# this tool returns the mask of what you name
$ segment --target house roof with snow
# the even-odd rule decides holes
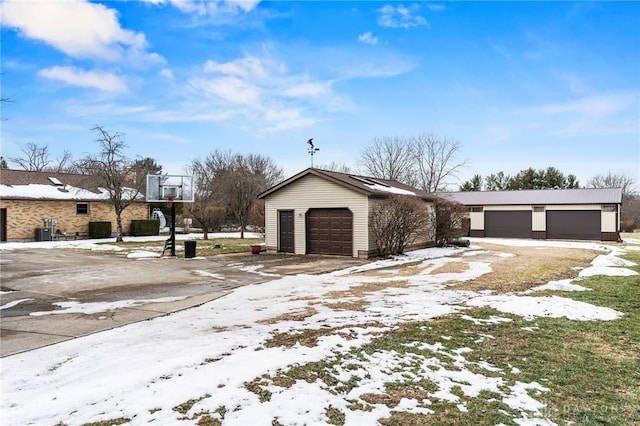
[[[445,192],[436,194],[453,200],[468,206],[475,205],[530,205],[534,204],[545,205],[595,204],[620,204],[622,201],[622,188],[590,188],[586,189],[553,189],[531,190],[493,191]]]
[[[344,173],[314,168],[309,168],[278,184],[258,195],[258,198],[263,198],[296,181],[308,175],[313,175],[368,196],[378,198],[385,198],[394,195],[407,195],[416,196],[425,200],[433,200],[434,196],[429,193],[405,184],[396,181]]]
[[[41,171],[32,171],[5,169],[0,169],[0,199],[49,200],[101,201],[109,201],[109,193],[103,188],[97,186],[94,179],[87,175]]]

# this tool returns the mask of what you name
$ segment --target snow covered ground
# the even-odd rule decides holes
[[[381,333],[405,321],[425,321],[476,306],[491,306],[500,311],[527,317],[565,317],[579,321],[614,320],[622,315],[619,311],[559,297],[535,297],[535,293],[496,295],[485,292],[448,290],[446,282],[470,280],[491,271],[490,265],[474,257],[474,244],[468,249],[452,248],[419,250],[399,258],[379,261],[327,274],[287,276],[263,284],[241,287],[224,297],[195,308],[1,359],[2,389],[0,423],[4,425],[53,424],[60,422],[70,426],[109,419],[128,418],[132,424],[197,424],[192,415],[206,411],[213,417],[220,417],[216,410],[224,406],[224,425],[271,425],[274,418],[283,425],[327,423],[327,407],[343,411],[346,425],[376,424],[377,419],[388,416],[393,408],[375,403],[370,411],[347,408],[363,394],[379,392],[387,382],[420,378],[434,382],[438,388],[428,399],[452,401],[462,411],[467,410],[467,403],[484,389],[501,395],[503,403],[521,413],[515,422],[525,425],[553,424],[542,417],[543,404],[534,397],[550,390],[536,382],[507,381],[495,372],[500,370],[489,363],[471,363],[464,355],[473,349],[463,347],[447,351],[440,340],[408,343],[451,359],[456,369],[448,369],[438,358],[379,351],[372,355],[354,356],[349,350],[365,345]],[[245,383],[293,366],[342,356],[347,360],[337,367],[336,380],[345,382],[355,375],[362,378],[347,394],[335,393],[320,379],[312,384],[300,379],[288,388],[269,383],[270,400],[264,401],[245,387]],[[495,244],[596,249],[603,253],[579,275],[606,274],[635,274],[619,256],[622,249],[594,243],[482,239]],[[278,333],[297,333],[320,329],[335,330],[319,338],[315,346],[270,347],[265,343]],[[359,298],[367,307],[359,311],[332,307],[340,302],[355,301],[349,296],[337,297],[338,292],[371,283],[403,281],[404,285],[382,286],[380,290],[366,292]],[[402,399],[393,410],[429,414],[429,400]],[[468,253],[455,259],[469,264],[466,272],[430,273],[450,261],[452,254]],[[420,265],[415,275],[386,274],[383,269],[403,264]],[[32,243],[54,247],[69,246],[96,249],[95,241]],[[566,290],[579,290],[579,285],[556,281],[549,286]],[[193,404],[185,416],[172,409],[191,399]],[[508,318],[479,319],[467,316],[468,321],[507,322]],[[419,369],[398,371],[404,365],[422,365]],[[17,249],[25,245],[2,244],[0,249]],[[462,390],[463,396],[451,392],[454,386]]]

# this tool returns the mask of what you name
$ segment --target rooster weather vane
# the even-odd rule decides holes
[[[311,146],[308,149],[308,153],[310,154],[311,158],[311,168],[313,168],[313,157],[316,152],[320,150],[320,149],[315,147],[313,141],[313,137],[306,142]]]

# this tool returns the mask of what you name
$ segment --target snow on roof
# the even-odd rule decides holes
[[[372,184],[365,184],[369,187],[374,191],[383,192],[387,192],[392,194],[405,195],[411,195],[415,197],[416,193],[408,190],[392,186],[388,186],[382,185],[378,183]]]
[[[15,199],[44,199],[67,200],[109,200],[109,193],[105,190],[101,188],[101,193],[96,193],[88,190],[67,185],[63,187],[50,185],[34,184],[18,185],[13,186],[7,185],[0,185],[0,198]]]
[[[105,188],[97,187],[88,176],[75,174],[16,170],[3,169],[1,173],[0,188],[0,199],[27,199],[52,200],[97,201],[109,201],[109,193]],[[131,188],[124,188],[124,196],[135,196],[138,192]],[[139,194],[136,198],[144,199]]]
[[[622,202],[622,188],[590,188],[588,189],[555,189],[533,190],[493,191],[445,192],[436,194],[444,197],[452,199],[466,205],[523,205],[538,204],[542,205],[561,204],[618,204]]]

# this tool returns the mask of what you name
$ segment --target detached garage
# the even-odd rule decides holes
[[[372,208],[382,200],[393,195],[408,195],[418,197],[425,201],[425,211],[431,207],[434,197],[424,191],[393,181],[310,168],[305,170],[262,193],[258,197],[265,200],[265,238],[268,251],[302,254],[334,255],[366,258],[376,251],[375,241],[371,238],[369,228],[369,215]],[[429,230],[425,229],[423,238],[416,242],[414,248],[425,247],[433,244]]]
[[[619,241],[619,220],[622,192],[622,188],[607,188],[603,189],[565,189],[442,193],[438,195],[460,202],[469,208],[470,225],[470,236],[479,237],[555,239]]]

